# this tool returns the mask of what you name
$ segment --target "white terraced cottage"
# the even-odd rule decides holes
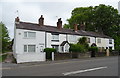
[[[77,24],[74,25],[74,29],[66,29],[62,28],[62,24],[61,17],[59,20],[58,18],[57,27],[55,26],[44,25],[44,19],[42,15],[41,16],[38,21],[38,24],[31,23],[25,22],[21,22],[18,16],[15,20],[14,35],[13,53],[15,58],[16,58],[18,64],[19,63],[26,62],[41,61],[45,61],[46,59],[45,55],[46,56],[45,52],[43,52],[44,48],[55,48],[58,52],[63,53],[69,52],[69,47],[70,47],[69,43],[77,43],[79,38],[83,37],[87,37],[89,44],[90,47],[93,43],[97,45],[97,47],[101,48],[105,48],[106,49],[107,47],[113,49],[114,51],[114,39],[111,38],[105,35],[96,33],[95,32],[87,31],[83,31],[84,27],[85,26],[81,25],[81,30],[78,30],[77,28]]]

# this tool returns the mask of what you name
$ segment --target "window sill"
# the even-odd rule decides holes
[[[52,40],[50,41],[59,42],[59,40],[58,40]]]
[[[37,39],[35,38],[25,38],[25,37],[22,39]]]

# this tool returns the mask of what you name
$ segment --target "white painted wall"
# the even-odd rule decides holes
[[[52,48],[51,44],[53,43],[51,41],[52,37],[51,33],[47,32],[46,33],[46,43],[47,43],[46,47],[48,48]]]
[[[74,44],[76,44],[77,43],[79,38],[83,37],[82,36],[74,35],[68,35],[68,42]]]
[[[31,62],[44,61],[46,61],[46,53],[44,52],[40,53],[30,53],[18,54],[17,57],[17,63]]]
[[[39,52],[40,48],[39,48],[42,43],[44,48],[45,48],[45,32],[38,31],[26,30],[20,29],[16,29],[16,53],[19,54],[23,54],[24,48],[23,50],[25,44],[26,45],[30,45],[28,44],[32,45],[36,45],[36,53],[39,53],[40,51]],[[32,32],[36,32],[36,38],[24,38],[24,32],[26,32],[27,31]]]
[[[90,47],[94,42],[95,44],[95,37],[87,37],[90,38],[90,43],[88,43]]]
[[[40,61],[45,61],[45,53],[41,52],[40,51],[40,46],[43,45],[43,50],[45,47],[45,32],[43,31],[26,30],[24,29],[17,29],[15,28],[14,40],[13,53],[15,57],[16,58],[18,63],[25,62]],[[63,41],[67,41],[67,39],[69,43],[77,44],[75,43],[77,43],[79,38],[83,37],[84,36],[74,35],[67,34],[67,37],[66,34],[59,34],[59,42],[50,41],[52,40],[52,34],[48,32],[46,32],[46,48],[52,48],[51,44],[52,45],[59,45],[59,50],[61,53],[61,49],[60,45]],[[99,47],[104,47],[104,48],[112,46],[114,51],[114,39],[112,40],[113,42],[112,44],[109,44],[109,39],[105,38],[100,38],[101,39],[101,43],[97,43],[97,40],[98,38],[96,38],[96,45]],[[31,45],[29,44],[34,45],[36,45],[36,52],[32,53],[24,53],[24,45]],[[27,31],[32,32],[36,32],[36,38],[24,38],[24,32],[26,32]],[[95,37],[85,36],[86,37],[90,38],[90,42],[89,45],[90,47],[92,43],[95,43]],[[66,46],[70,47],[67,45],[66,45]],[[65,46],[64,47],[65,49]]]
[[[19,63],[21,62],[25,62],[40,61],[45,61],[44,56],[45,58],[45,54],[40,52],[40,46],[42,45],[44,49],[45,47],[45,32],[37,31],[30,30],[20,29],[16,29],[15,33],[16,31],[15,36],[15,54],[14,54],[17,59],[18,64]],[[36,52],[30,53],[25,53],[24,50],[24,45],[36,45]],[[24,38],[24,32],[26,32],[27,31],[32,32],[36,32],[36,37],[34,38]]]
[[[109,39],[105,39],[108,40],[106,42],[106,46],[109,47],[107,48],[112,47],[112,50],[114,50],[114,39],[112,39],[112,44],[109,44]]]

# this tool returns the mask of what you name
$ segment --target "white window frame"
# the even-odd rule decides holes
[[[59,34],[52,34],[52,40],[54,41],[58,40],[56,41],[59,41]],[[58,37],[55,37],[56,36]]]
[[[24,38],[36,38],[36,33],[36,32],[24,31]],[[30,37],[29,34],[30,33],[34,33],[35,35],[34,37]],[[26,37],[25,35],[26,32]]]
[[[97,39],[97,43],[101,43],[101,39],[99,39],[101,38]]]
[[[109,44],[112,44],[112,39],[109,39]]]
[[[35,53],[36,51],[36,45],[32,44],[30,44],[28,45],[23,45],[23,49],[24,53],[31,53]],[[31,52],[27,52],[29,51],[28,48],[28,46],[35,46],[35,51]],[[25,46],[27,47],[26,51],[27,50],[26,52],[25,51]]]

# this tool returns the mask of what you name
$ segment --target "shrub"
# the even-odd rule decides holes
[[[89,50],[90,51],[94,52],[98,52],[98,47],[90,47]]]
[[[44,52],[56,52],[56,49],[52,48],[46,48],[45,47]]]
[[[74,52],[85,52],[85,47],[83,45],[77,44],[70,44],[70,46],[69,51]]]
[[[46,57],[47,59],[51,59],[52,57],[52,52],[56,52],[56,49],[52,48],[46,48],[45,47],[44,52],[46,52]]]

